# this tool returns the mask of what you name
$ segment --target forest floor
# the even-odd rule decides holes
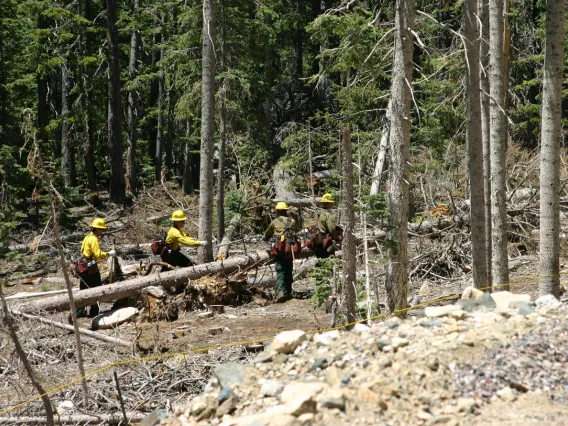
[[[86,372],[104,370],[88,379],[94,394],[89,407],[81,407],[81,393],[79,383],[63,388],[51,395],[55,406],[70,399],[81,412],[117,412],[121,409],[115,397],[109,398],[114,392],[110,371],[118,371],[127,412],[148,412],[156,408],[170,410],[177,404],[182,404],[201,392],[211,374],[212,368],[219,363],[228,361],[247,362],[263,347],[262,342],[270,340],[281,331],[296,329],[307,331],[326,330],[330,325],[330,315],[321,308],[317,308],[310,297],[316,283],[314,278],[304,278],[294,283],[294,289],[300,297],[283,304],[272,304],[269,290],[266,297],[254,297],[250,303],[225,307],[225,312],[204,318],[201,311],[181,311],[175,321],[147,321],[140,317],[115,329],[97,331],[138,344],[138,350],[123,348],[84,337],[83,341]],[[146,223],[145,218],[179,207],[184,208],[187,216],[196,217],[195,199],[164,191],[159,188],[151,191],[125,215],[107,209],[102,212],[91,208],[76,213],[77,229],[83,229],[92,215],[102,213],[111,218],[117,245],[147,243],[166,229],[167,220],[152,224]],[[74,334],[46,325],[40,325],[32,321],[21,321],[19,325],[19,333],[32,363],[51,390],[78,378]],[[0,377],[4,377],[4,384],[0,386],[0,411],[35,396],[6,336],[2,334],[0,338]],[[530,294],[534,300],[538,294],[538,258],[533,252],[514,258],[511,263],[511,292]],[[422,280],[412,280],[409,296],[419,295],[419,303],[460,292],[469,285],[470,276],[466,272],[443,279],[430,279],[425,287]],[[0,265],[4,270],[25,272],[56,263],[53,255],[41,255],[0,259]],[[64,289],[60,271],[50,274],[38,285],[16,283],[4,290],[7,296],[30,292]],[[41,404],[35,401],[9,414],[14,415],[32,415],[41,413]],[[67,323],[67,313],[44,313],[45,318]],[[262,244],[254,243],[235,247],[239,249],[253,250],[264,248]],[[196,236],[197,222],[190,220],[186,227],[190,235]],[[30,241],[42,231],[22,233],[22,241]],[[90,328],[91,319],[79,319],[80,327]],[[441,240],[437,251],[446,255],[446,242]],[[384,285],[379,285],[379,300],[385,301]],[[423,309],[410,310],[410,316],[423,316]],[[421,247],[414,243],[412,256],[419,256]],[[380,268],[373,270],[373,279],[380,280]],[[77,250],[79,242],[65,244],[72,250]],[[102,304],[101,310],[111,309],[112,304]],[[109,239],[103,241],[103,248],[108,247]],[[54,277],[56,282],[51,284],[48,277]],[[506,425],[505,412],[500,412]],[[251,233],[250,227],[241,234]],[[190,258],[196,253],[189,250]],[[566,282],[563,274],[560,281]],[[111,363],[112,369],[105,369]]]

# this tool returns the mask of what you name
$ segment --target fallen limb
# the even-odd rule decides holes
[[[74,298],[76,307],[88,306],[97,302],[108,302],[137,295],[144,288],[151,286],[160,286],[167,287],[187,285],[189,279],[196,279],[209,274],[222,273],[227,274],[239,269],[248,267],[262,261],[269,260],[268,251],[262,250],[243,256],[236,256],[226,260],[212,262],[194,266],[132,279],[104,286],[84,290],[74,293]],[[65,295],[51,297],[18,305],[17,310],[24,313],[32,313],[45,310],[49,311],[69,309],[69,298]]]
[[[229,248],[234,234],[236,230],[240,224],[241,216],[240,214],[235,214],[231,219],[227,228],[224,236],[219,247],[218,256],[217,254],[217,259],[226,259],[228,256]]]
[[[6,300],[16,300],[29,298],[40,297],[44,296],[51,295],[66,293],[68,291],[66,290],[51,290],[53,291],[39,292],[30,292],[18,293],[14,295],[6,297]],[[74,292],[78,290],[78,288],[74,288]]]
[[[275,203],[282,201],[289,205],[290,206],[302,206],[302,207],[306,206],[321,205],[321,197],[317,197],[316,198],[312,198],[290,199],[282,199],[276,198],[272,200]]]
[[[8,246],[8,251],[13,252],[26,252],[30,251],[30,246],[33,246],[33,241],[27,244],[14,244]],[[60,237],[62,242],[77,242],[82,240],[85,235],[81,234],[71,234]],[[54,240],[46,240],[40,242],[38,246],[33,248],[36,250],[43,248],[52,248],[56,245]]]
[[[119,345],[125,347],[132,347],[132,343],[125,340],[109,336],[86,329],[82,328],[78,328],[79,332],[84,335],[95,339],[116,345]],[[46,324],[55,326],[55,327],[69,331],[74,331],[74,327],[68,324],[56,321],[51,320],[37,316],[20,312],[16,310],[10,310],[15,315],[17,315],[27,319],[34,320]]]
[[[22,280],[30,278],[34,278],[48,274],[48,273],[52,273],[57,271],[57,268],[54,266],[50,266],[52,267],[47,267],[40,270],[34,271],[29,273],[12,275],[8,279],[8,281],[15,281]]]
[[[110,424],[120,424],[123,420],[122,414],[112,414],[90,415],[82,414],[80,415],[61,416],[57,415],[53,417],[56,424],[90,424],[88,423],[99,424],[103,423]],[[32,424],[36,423],[43,424],[47,423],[46,418],[44,417],[8,417],[6,418],[0,418],[0,424]],[[128,420],[140,420],[147,416],[147,414],[139,413],[127,413]]]

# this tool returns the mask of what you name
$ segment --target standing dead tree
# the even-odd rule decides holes
[[[37,378],[34,371],[29,362],[17,335],[16,328],[14,321],[10,313],[4,296],[3,287],[6,281],[4,280],[0,285],[0,296],[4,313],[4,321],[9,331],[10,336],[14,344],[17,353],[35,389],[41,396],[45,411],[46,418],[45,419],[46,424],[50,425],[54,425],[54,414],[50,399],[42,385]]]

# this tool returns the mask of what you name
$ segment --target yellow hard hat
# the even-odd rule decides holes
[[[100,218],[95,218],[92,223],[91,226],[93,228],[103,229],[107,229],[104,219]]]
[[[288,210],[288,205],[284,202],[278,202],[275,207],[275,210]]]
[[[187,219],[182,210],[177,210],[173,212],[171,217],[170,220],[173,221],[183,221],[187,220]]]
[[[327,193],[323,195],[321,201],[323,203],[334,203],[334,201],[333,196],[329,193]]]

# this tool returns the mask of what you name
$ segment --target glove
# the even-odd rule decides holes
[[[112,251],[111,249],[108,253],[109,257],[113,257],[117,256],[117,251],[113,249]]]
[[[199,246],[208,246],[209,244],[209,242],[207,241],[199,241],[198,247]]]

